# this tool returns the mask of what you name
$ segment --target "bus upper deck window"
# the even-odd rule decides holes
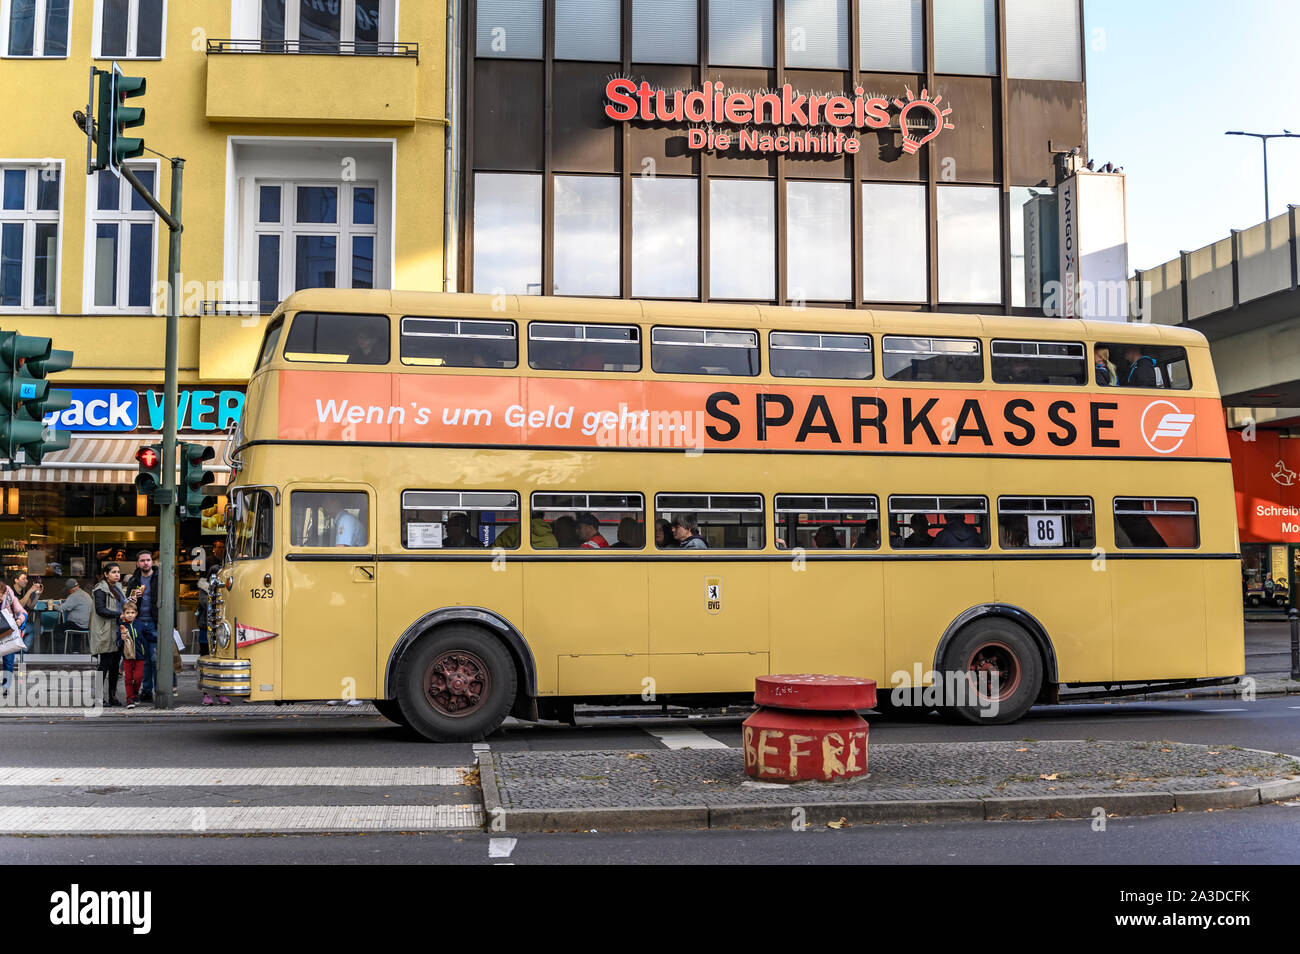
[[[1088,367],[1085,347],[1082,343],[1020,340],[994,340],[991,344],[992,381],[999,383],[1032,385],[1071,386],[1085,385],[1088,379]]]
[[[1114,500],[1114,526],[1117,548],[1174,548],[1193,549],[1199,546],[1197,503],[1193,498],[1131,498],[1119,497]]]
[[[656,373],[752,376],[757,375],[759,370],[758,337],[756,332],[697,328],[657,327],[652,330],[652,367]]]
[[[407,316],[402,318],[400,342],[402,364],[419,366],[454,367],[493,369],[515,368],[518,364],[518,348],[516,326],[513,321]]]
[[[889,536],[891,549],[959,548],[964,549],[986,549],[989,545],[988,500],[982,496],[949,496],[910,495],[889,497]]]
[[[880,544],[879,500],[874,496],[844,495],[801,495],[776,495],[775,502],[777,544],[778,548],[797,548],[829,550],[876,549]]]
[[[1191,388],[1192,384],[1186,351],[1184,347],[1128,343],[1098,342],[1094,348],[1094,365],[1097,384],[1140,388],[1185,390]]]
[[[998,497],[999,542],[1003,549],[1034,548],[1093,548],[1096,542],[1093,503],[1089,497],[1017,497]]]
[[[873,376],[871,335],[859,335],[781,332],[774,332],[769,334],[769,366],[773,376],[865,380]]]
[[[655,499],[656,523],[664,521],[664,539],[661,544],[656,534],[656,546],[662,549],[762,549],[764,545],[764,518],[763,497],[759,495],[698,493],[694,494],[658,494]]]
[[[533,322],[529,326],[529,367],[541,370],[616,372],[635,372],[641,370],[640,329],[636,326]]]
[[[386,365],[390,359],[389,336],[389,318],[381,315],[310,313],[300,313],[294,316],[285,345],[284,356],[287,361],[367,365]]]
[[[983,381],[983,367],[980,340],[974,339],[904,336],[885,336],[883,340],[883,372],[886,379],[900,381],[973,383]]]

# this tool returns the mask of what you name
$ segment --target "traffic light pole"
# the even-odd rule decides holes
[[[164,425],[161,460],[162,482],[158,498],[160,506],[159,539],[160,560],[157,570],[160,576],[157,661],[155,680],[155,705],[163,710],[173,708],[172,680],[173,656],[176,651],[172,636],[176,621],[177,484],[178,329],[181,291],[179,285],[180,276],[183,160],[174,158],[171,162],[171,212],[164,211],[125,166],[122,170],[137,192],[145,196],[169,228],[168,310],[166,319]]]

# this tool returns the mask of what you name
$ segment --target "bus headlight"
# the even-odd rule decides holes
[[[231,629],[228,622],[222,621],[215,627],[214,634],[218,647],[224,650],[229,646],[231,639]]]

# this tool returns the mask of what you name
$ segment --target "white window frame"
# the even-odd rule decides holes
[[[105,54],[102,48],[102,28],[104,0],[95,0],[92,39],[92,59],[127,60],[142,60],[149,61],[165,59],[167,43],[168,0],[162,0],[162,18],[160,38],[160,56],[137,56],[138,42],[138,34],[139,0],[129,0],[127,31],[127,49],[124,55]]]
[[[0,159],[0,186],[4,169],[22,168],[36,174],[27,176],[24,210],[0,210],[0,224],[20,223],[24,225],[22,261],[23,265],[22,287],[17,312],[39,314],[54,314],[59,312],[63,258],[63,216],[66,181],[63,159],[25,160]],[[35,284],[35,241],[36,225],[54,223],[57,227],[56,250],[57,257],[54,295],[55,305],[36,307],[32,304]],[[60,173],[58,209],[52,212],[36,210],[36,194],[41,170],[52,165],[57,166]],[[4,313],[16,313],[10,305],[3,309]]]
[[[157,216],[151,208],[140,210],[131,208],[136,192],[125,179],[118,177],[119,195],[119,210],[98,210],[98,174],[87,177],[85,242],[83,280],[83,309],[86,314],[154,314],[157,302],[159,233]],[[147,306],[128,306],[130,270],[129,239],[130,225],[149,223],[153,230],[150,263],[150,300]],[[116,223],[119,229],[115,305],[97,305],[95,303],[96,247],[97,225]],[[161,172],[159,159],[128,162],[127,167],[136,172],[153,170],[155,196],[161,191]]]
[[[261,41],[262,9],[262,0],[234,0],[232,7],[232,37]],[[396,42],[399,0],[380,0],[380,19],[378,31],[378,43]],[[340,43],[355,43],[356,9],[356,0],[337,0],[340,5]],[[285,43],[292,43],[300,40],[301,22],[300,18],[301,6],[297,0],[286,0],[285,23]]]
[[[71,37],[74,12],[73,5],[75,0],[68,0],[68,36],[65,45],[68,52],[58,55],[46,55],[45,50],[45,28],[48,0],[36,0],[33,46],[33,54],[8,54],[12,7],[13,0],[0,0],[0,58],[9,59],[67,59],[71,52]]]

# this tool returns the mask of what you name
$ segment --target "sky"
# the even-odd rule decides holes
[[[1099,166],[1109,161],[1125,169],[1128,213],[1129,271],[1150,268],[1228,236],[1231,230],[1249,227],[1264,220],[1262,150],[1258,139],[1224,135],[1225,131],[1300,132],[1300,2],[1280,0],[1085,0],[1086,67],[1089,153]],[[1271,216],[1282,215],[1288,202],[1300,204],[1300,140],[1277,139],[1268,146]]]

